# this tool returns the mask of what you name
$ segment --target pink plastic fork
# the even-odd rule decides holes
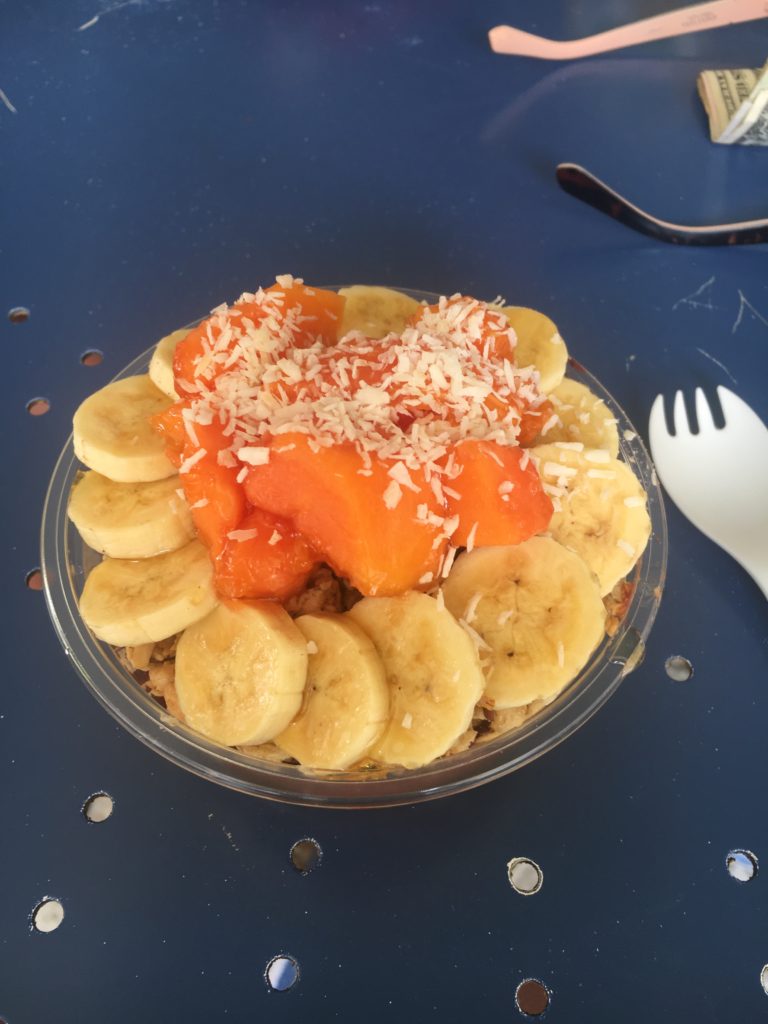
[[[768,0],[714,0],[655,16],[576,40],[562,41],[540,36],[506,25],[497,26],[489,31],[490,47],[498,53],[552,60],[564,60],[584,57],[637,44],[684,34],[712,29],[731,24],[768,17]]]

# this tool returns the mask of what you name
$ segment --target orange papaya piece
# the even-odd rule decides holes
[[[180,481],[191,508],[196,530],[214,557],[221,551],[231,530],[236,529],[246,513],[247,505],[243,485],[237,482],[237,475],[242,467],[238,464],[234,466],[222,465],[218,458],[218,452],[227,446],[228,441],[223,435],[220,425],[215,422],[206,426],[195,424],[195,430],[199,443],[199,447],[188,440],[184,450],[185,459],[180,468]],[[198,456],[201,450],[206,453],[202,456]]]
[[[215,454],[206,456],[189,469],[181,478],[184,493],[190,505],[197,533],[213,556],[219,553],[226,542],[227,534],[237,528],[245,513],[247,505],[243,489],[236,481],[236,471],[218,465]]]
[[[260,509],[250,509],[226,541],[214,561],[216,590],[222,597],[285,600],[302,590],[319,559],[304,537],[297,533],[288,521]]]
[[[151,416],[149,421],[152,428],[164,439],[166,447],[165,452],[170,461],[178,468],[184,459],[184,450],[190,440],[186,430],[182,413],[189,403],[182,400],[175,403],[161,412]]]
[[[466,546],[471,536],[474,546],[513,545],[547,529],[553,510],[552,503],[544,491],[536,468],[526,452],[516,447],[507,447],[486,441],[465,440],[453,449],[454,464],[461,469],[460,475],[450,482],[450,488],[460,496],[448,498],[448,513],[459,516],[459,525],[452,537],[452,544]]]
[[[393,479],[387,471],[394,465],[373,459],[370,468],[350,443],[312,451],[304,434],[286,434],[273,444],[267,465],[251,467],[245,486],[248,500],[255,506],[288,518],[337,574],[345,578],[365,595],[391,596],[427,584],[426,575],[436,573],[447,543],[440,533],[445,509],[425,480],[423,472],[410,471],[408,479],[413,490]],[[432,523],[426,519],[430,513],[437,518]]]
[[[313,288],[293,282],[287,289],[276,283],[264,291],[278,303],[279,311],[275,317],[279,324],[288,316],[295,326],[292,334],[294,348],[304,348],[318,340],[329,346],[335,343],[346,299],[335,292]],[[221,336],[221,328],[217,322],[218,317],[214,315],[200,323],[178,342],[174,354],[174,381],[179,394],[193,394],[202,389],[213,389],[216,377],[224,369],[222,364],[212,364],[210,354],[212,348]],[[240,317],[235,316],[230,319],[235,326],[241,318],[258,325],[270,313],[274,304],[240,301],[231,307]],[[223,349],[228,352],[237,338],[233,335],[232,342]]]
[[[517,440],[518,444],[524,447],[532,445],[543,427],[554,411],[554,407],[548,399],[543,399],[539,405],[534,406],[521,400],[516,401],[515,406],[518,410],[520,418]],[[500,418],[506,414],[510,407],[509,403],[502,400],[492,393],[484,402],[485,406],[492,410],[496,410]]]
[[[521,446],[526,447],[533,444],[544,426],[554,412],[554,405],[546,398],[537,407],[529,406],[523,407],[521,411],[521,421],[518,442]]]
[[[189,333],[177,343],[174,353],[173,366],[175,388],[180,395],[196,394],[201,390],[210,390],[214,387],[215,378],[221,371],[221,366],[211,364],[210,353],[221,334],[221,328],[217,323],[217,316],[213,315],[191,329]],[[265,314],[261,304],[241,302],[232,307],[255,324],[260,323]]]
[[[335,345],[341,323],[346,299],[338,293],[323,289],[314,288],[294,282],[287,289],[277,283],[264,290],[268,293],[282,293],[284,298],[283,313],[294,308],[299,308],[298,330],[294,333],[294,347],[305,348],[319,339],[326,345]]]

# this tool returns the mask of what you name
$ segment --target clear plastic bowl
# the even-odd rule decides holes
[[[43,582],[48,609],[64,649],[89,690],[128,731],[168,760],[212,781],[248,794],[288,803],[339,808],[366,808],[414,803],[463,791],[500,777],[536,759],[572,734],[608,700],[625,676],[640,663],[661,598],[667,563],[667,527],[661,491],[649,456],[636,430],[612,396],[573,359],[566,375],[585,384],[606,403],[618,419],[621,457],[631,466],[647,492],[652,531],[648,546],[629,579],[635,589],[626,613],[613,637],[606,637],[580,675],[552,703],[515,730],[488,742],[418,769],[384,768],[368,771],[321,771],[260,759],[213,743],[176,720],[154,699],[145,692],[120,661],[114,649],[92,636],[79,615],[78,599],[89,571],[100,557],[85,545],[66,514],[70,490],[81,467],[75,457],[70,436],[57,462],[45,498],[41,537]],[[147,349],[115,378],[146,372],[153,349]],[[433,294],[403,289],[419,300],[436,301]]]

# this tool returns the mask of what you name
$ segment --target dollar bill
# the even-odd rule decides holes
[[[761,69],[704,70],[697,78],[698,92],[709,119],[710,136],[713,142],[724,144],[761,145],[768,146],[768,63]]]

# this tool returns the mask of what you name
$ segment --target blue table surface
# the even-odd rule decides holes
[[[768,860],[766,602],[744,572],[670,507],[669,582],[644,663],[596,716],[567,742],[521,771],[471,793],[414,807],[360,813],[277,806],[219,788],[167,763],[120,729],[79,683],[53,633],[41,594],[25,588],[25,574],[36,565],[43,494],[75,406],[162,334],[284,271],[316,283],[361,281],[496,296],[543,309],[557,321],[571,349],[621,401],[643,434],[654,394],[694,384],[731,386],[768,420],[768,253],[765,246],[700,250],[665,246],[631,232],[558,191],[553,176],[558,161],[577,161],[660,217],[696,224],[768,216],[768,149],[712,146],[694,83],[702,67],[758,67],[768,55],[767,20],[560,65],[493,55],[484,33],[501,21],[560,38],[580,36],[663,10],[662,0],[440,3],[340,3],[153,0],[7,3],[0,10],[0,139],[0,335],[9,385],[0,413],[4,438],[1,765],[0,1017],[10,1024],[251,1021],[463,1021],[473,1012],[489,1020],[521,1020],[513,996],[521,978],[538,977],[552,990],[548,1021],[757,1021],[768,1017],[759,971],[768,960],[768,878],[740,885],[724,870],[727,851],[741,846]],[[531,856],[545,871],[542,892],[522,899],[507,884],[506,861]],[[299,960],[301,979],[290,993],[268,992],[264,965],[280,951]],[[45,935],[30,930],[30,910],[45,895],[61,898],[67,915],[58,931]],[[290,844],[308,834],[324,848],[321,867],[303,878],[288,863]],[[115,814],[101,825],[86,824],[80,804],[97,789],[114,796]],[[690,658],[695,674],[688,683],[671,682],[663,666],[671,653]],[[24,407],[36,395],[50,399],[48,415],[29,417]],[[105,353],[100,367],[83,367],[78,356],[93,347]],[[4,310],[28,306],[29,321],[12,325]]]

